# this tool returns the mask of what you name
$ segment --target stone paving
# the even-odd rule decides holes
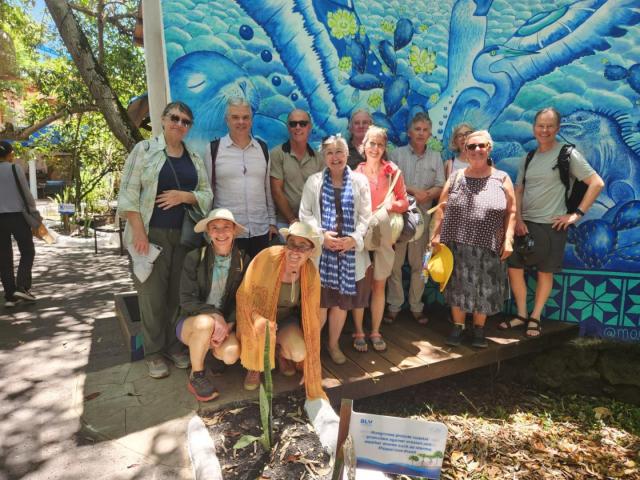
[[[13,309],[0,304],[0,479],[28,479],[180,479],[193,478],[186,447],[186,426],[199,405],[186,389],[186,372],[172,369],[171,376],[159,381],[148,378],[144,362],[131,363],[114,312],[113,293],[131,291],[132,285],[127,270],[127,259],[117,255],[117,249],[102,249],[94,256],[92,241],[49,246],[38,241],[32,292],[39,298],[36,304],[21,304]]]

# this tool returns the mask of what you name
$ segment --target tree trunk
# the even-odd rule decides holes
[[[64,0],[44,0],[54,20],[65,45],[97,105],[114,135],[128,151],[132,150],[135,144],[143,139],[140,132],[133,126],[126,112],[113,91],[101,65],[97,62],[86,37],[75,17],[68,3]]]

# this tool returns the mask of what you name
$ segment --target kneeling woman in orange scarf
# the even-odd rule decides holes
[[[265,323],[269,320],[270,345],[277,345],[271,351],[271,365],[275,364],[276,351],[280,372],[287,376],[295,375],[295,363],[303,362],[303,373],[307,399],[326,398],[321,382],[319,309],[320,305],[320,281],[318,272],[311,258],[318,255],[321,249],[321,239],[310,225],[298,221],[286,229],[280,229],[287,245],[271,247],[262,251],[253,259],[237,292],[236,303],[237,333],[241,346],[241,363],[248,371],[244,383],[245,390],[255,390],[260,384],[260,372],[264,370]]]

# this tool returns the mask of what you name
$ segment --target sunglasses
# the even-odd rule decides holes
[[[469,131],[467,132],[461,132],[456,134],[455,137],[456,138],[465,138],[471,134],[473,132]]]
[[[314,249],[314,246],[306,244],[306,243],[297,244],[293,241],[289,241],[286,243],[286,247],[291,250],[295,252],[302,253],[306,253]]]
[[[185,127],[189,127],[192,125],[192,121],[190,119],[184,118],[178,115],[173,114],[169,116],[169,120],[174,124],[180,124]]]
[[[290,128],[294,128],[298,126],[303,127],[305,127],[310,124],[308,120],[297,120],[299,121],[294,120],[290,120],[289,122],[288,120],[288,125]]]
[[[476,148],[485,149],[490,145],[487,143],[476,143],[478,144],[473,143],[472,144],[468,144],[466,145],[466,149],[472,151],[478,149]]]

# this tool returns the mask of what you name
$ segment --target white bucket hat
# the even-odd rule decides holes
[[[311,225],[303,222],[295,222],[288,227],[290,228],[281,228],[279,231],[286,242],[289,235],[299,236],[308,240],[311,241],[314,246],[312,256],[318,256],[321,254],[322,246],[322,239]]]
[[[204,218],[197,223],[194,228],[194,231],[198,233],[203,233],[207,232],[209,222],[216,220],[225,220],[233,222],[235,225],[235,232],[234,232],[236,236],[246,232],[246,228],[235,221],[234,217],[231,211],[227,209],[223,208],[218,208],[213,210]]]

